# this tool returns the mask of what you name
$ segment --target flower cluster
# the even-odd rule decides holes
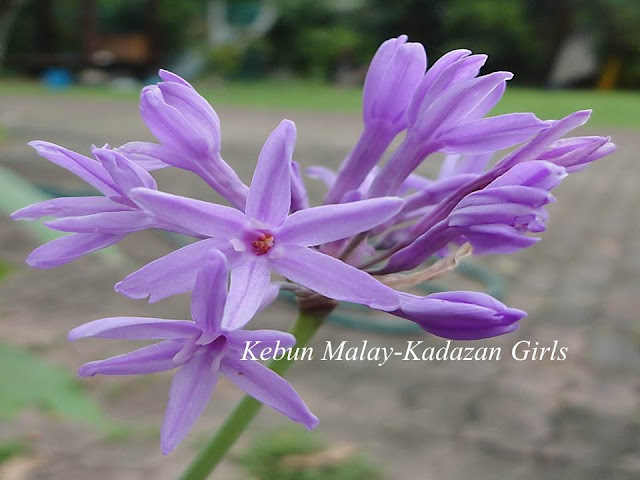
[[[318,421],[288,382],[258,362],[239,360],[244,342],[260,340],[264,349],[276,343],[291,347],[297,340],[289,334],[268,330],[244,330],[249,321],[276,297],[279,287],[295,291],[303,301],[300,308],[331,308],[337,300],[358,303],[414,322],[432,334],[453,339],[481,339],[513,331],[526,313],[479,292],[444,292],[423,297],[402,291],[455,265],[460,251],[478,254],[507,254],[531,246],[539,240],[531,235],[544,231],[550,192],[568,175],[616,149],[608,138],[592,136],[561,138],[588,120],[590,112],[581,110],[560,120],[544,121],[529,112],[487,116],[503,95],[511,72],[479,73],[487,58],[461,49],[446,54],[428,69],[424,47],[401,36],[383,43],[371,62],[364,87],[363,132],[337,173],[320,166],[308,168],[307,175],[328,185],[323,206],[310,207],[300,168],[293,160],[297,129],[286,119],[271,133],[260,152],[251,185],[247,187],[221,156],[220,120],[212,107],[189,83],[173,73],[160,70],[161,83],[142,89],[140,114],[159,143],[132,142],[117,148],[92,148],[93,159],[41,140],[31,144],[41,156],[79,176],[103,195],[52,199],[14,212],[13,219],[55,218],[46,222],[50,228],[71,233],[37,248],[26,261],[37,269],[54,267],[114,244],[129,234],[146,229],[161,229],[192,236],[196,241],[146,265],[117,283],[114,289],[128,297],[152,302],[190,291],[192,321],[129,317],[102,318],[72,330],[68,338],[154,339],[162,341],[127,354],[82,365],[80,376],[137,374],[176,369],[162,432],[162,452],[170,452],[186,435],[206,405],[221,372],[251,396],[312,429]],[[159,191],[150,172],[167,166],[194,172],[229,202],[229,207]],[[418,166],[434,153],[446,154],[438,178],[430,179],[414,173]],[[381,161],[395,138],[404,132],[404,137],[385,163]],[[272,283],[273,272],[285,279]],[[513,147],[509,154],[498,157],[500,151]]]

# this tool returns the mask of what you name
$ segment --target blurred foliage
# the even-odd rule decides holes
[[[539,85],[544,84],[559,48],[572,33],[587,32],[593,37],[602,69],[615,60],[617,85],[640,86],[640,37],[637,32],[640,21],[640,0],[394,0],[249,0],[226,0],[228,25],[247,25],[254,19],[261,3],[275,6],[278,12],[276,21],[267,34],[235,46],[211,47],[207,13],[210,0],[157,0],[154,16],[148,0],[97,0],[100,32],[109,33],[141,31],[152,17],[158,26],[157,47],[162,54],[161,63],[166,64],[193,50],[204,56],[204,64],[226,77],[247,77],[277,71],[326,80],[340,79],[341,72],[356,72],[351,78],[361,78],[372,52],[381,41],[404,32],[426,46],[431,64],[448,49],[464,47],[489,54],[488,68],[513,70],[518,74],[518,82]],[[56,49],[63,52],[78,50],[81,44],[80,13],[81,0],[58,0],[50,2],[27,0],[10,41],[10,52],[23,52],[45,43],[32,40],[45,36],[38,22],[45,4],[51,5],[55,28]]]
[[[29,452],[30,448],[27,442],[23,440],[9,440],[11,441],[0,442],[0,464],[6,461],[15,456],[22,455]]]
[[[236,460],[258,480],[375,480],[381,478],[380,470],[367,458],[356,452],[349,446],[333,446],[333,451],[329,451],[326,444],[314,433],[299,429],[288,428],[280,430],[272,431],[257,437],[244,454]]]
[[[64,370],[58,369],[41,361],[33,355],[15,348],[0,344],[0,384],[4,386],[0,392],[0,418],[7,419],[11,417],[27,406],[35,406],[51,412],[98,426],[106,432],[112,429],[111,424],[105,418],[100,410],[80,387],[73,377]]]
[[[531,15],[526,2],[510,0],[479,1],[475,0],[455,0],[450,3],[443,14],[442,25],[447,34],[443,46],[446,51],[471,45],[476,52],[484,52],[490,54],[487,64],[488,70],[510,70],[518,73],[518,77],[536,78],[545,65],[545,51],[543,38],[535,33],[535,25],[530,21]]]
[[[0,259],[0,281],[1,281],[7,277],[15,268],[10,264]]]

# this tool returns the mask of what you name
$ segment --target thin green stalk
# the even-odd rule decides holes
[[[204,446],[180,478],[180,480],[203,480],[207,478],[223,458],[260,410],[262,404],[248,395],[245,395],[208,443]],[[301,310],[297,319],[289,332],[297,338],[296,347],[304,347],[314,335],[330,310],[319,310],[307,311]],[[280,360],[272,360],[268,366],[275,372],[282,376],[294,362],[286,357]]]

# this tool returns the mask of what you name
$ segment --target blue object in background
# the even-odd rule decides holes
[[[71,73],[68,69],[60,68],[49,68],[43,73],[42,79],[46,86],[52,89],[65,89],[71,86],[73,82]]]

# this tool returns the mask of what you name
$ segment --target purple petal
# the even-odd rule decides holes
[[[519,309],[510,308],[488,295],[477,292],[458,292],[453,291],[433,294],[423,298],[407,294],[401,294],[401,310],[393,313],[418,323],[426,331],[445,338],[464,340],[487,338],[511,332],[517,328],[517,322],[527,314]]]
[[[460,174],[438,180],[428,185],[418,192],[406,197],[406,203],[402,211],[411,211],[429,205],[433,205],[440,202],[460,187],[477,178],[478,174]]]
[[[68,334],[68,340],[73,341],[87,337],[91,337],[115,339],[138,339],[136,340],[183,338],[193,336],[200,331],[193,322],[184,320],[171,320],[142,317],[112,317],[92,321],[75,328]]]
[[[509,254],[531,246],[538,242],[540,238],[526,236],[520,231],[509,225],[494,224],[490,225],[482,225],[471,227],[463,234],[472,245],[474,250],[474,254]]]
[[[102,360],[90,362],[83,365],[79,369],[78,374],[83,377],[93,376],[98,374],[107,375],[119,375],[144,374],[170,370],[178,366],[173,360],[173,357],[183,348],[184,340],[170,339],[134,351],[129,353]]]
[[[220,122],[217,114],[210,104],[190,86],[174,82],[161,82],[158,86],[162,93],[164,101],[178,110],[190,124],[194,127],[196,131],[200,131],[202,136],[209,140],[211,150],[218,152],[221,146],[220,131]]]
[[[227,297],[227,265],[226,258],[219,250],[212,250],[208,255],[197,276],[191,299],[191,311],[192,317],[200,329],[204,332],[215,332],[219,331],[221,324],[225,302]]]
[[[205,157],[209,155],[218,147],[210,139],[212,132],[208,131],[198,131],[178,109],[166,102],[160,89],[156,86],[148,86],[143,89],[140,102],[140,111],[144,121],[153,134],[157,138],[165,145],[173,149],[184,152],[190,157]]]
[[[242,327],[251,319],[261,305],[262,300],[268,289],[269,285],[271,270],[269,263],[266,259],[251,255],[246,255],[231,271],[231,281],[227,300],[224,311],[222,325],[225,330],[232,330]]]
[[[190,83],[178,75],[174,73],[164,69],[160,69],[158,74],[163,81],[168,82],[172,82],[181,84],[188,87],[193,88]]]
[[[424,96],[431,86],[440,75],[446,69],[455,62],[471,54],[471,50],[459,49],[447,53],[435,62],[427,71],[421,82],[417,88],[407,111],[407,117],[409,125],[415,124],[420,110],[422,108]]]
[[[525,205],[532,207],[540,207],[554,201],[554,197],[544,189],[520,185],[507,185],[499,187],[490,187],[474,192],[463,199],[452,213],[460,209],[471,206],[487,205],[506,204],[511,203]]]
[[[582,125],[587,122],[591,114],[591,110],[584,110],[575,112],[560,120],[553,122],[551,126],[543,130],[539,133],[529,142],[503,158],[493,169],[500,169],[520,163],[537,159],[539,155],[543,154],[550,145],[570,131]]]
[[[418,135],[422,138],[432,135],[436,130],[445,131],[460,124],[478,105],[492,91],[499,85],[512,78],[512,74],[508,72],[495,72],[487,75],[463,82],[449,89],[424,111],[420,116],[414,127]]]
[[[410,270],[418,266],[439,250],[460,236],[459,230],[449,227],[446,220],[437,224],[426,232],[419,236],[410,244],[392,255],[383,270],[386,273]]]
[[[125,144],[115,149],[123,154],[129,159],[148,171],[153,171],[171,166],[175,160],[171,163],[166,162],[165,160],[180,155],[176,152],[173,152],[165,146],[149,142],[134,141]]]
[[[103,149],[95,149],[93,153],[103,166],[109,173],[118,186],[120,191],[125,195],[132,189],[138,187],[143,187],[151,189],[157,189],[157,184],[154,178],[143,168],[130,160],[121,153],[115,150]]]
[[[112,196],[120,194],[108,173],[98,161],[90,158],[49,142],[39,141],[33,141],[28,143],[36,150],[38,154],[55,164],[61,166],[85,181],[107,196]]]
[[[488,152],[490,153],[465,155],[457,164],[456,169],[456,174],[460,175],[465,174],[479,174],[483,172],[486,166],[493,156],[493,152]]]
[[[567,172],[572,173],[580,170],[586,167],[590,163],[613,153],[617,150],[617,146],[611,142],[607,142],[599,148],[590,154],[583,157],[578,161],[574,161],[571,165],[566,167]]]
[[[502,82],[497,85],[467,116],[467,121],[472,121],[483,117],[493,109],[502,98],[506,90],[506,82]]]
[[[339,172],[325,199],[325,204],[330,204],[343,202],[344,197],[349,191],[356,190],[367,191],[373,179],[375,167],[394,138],[397,132],[385,125],[379,126],[375,124],[366,127],[359,138],[356,144],[345,159],[340,167]]]
[[[169,454],[188,434],[197,420],[204,411],[214,389],[218,378],[218,371],[213,369],[212,364],[217,351],[209,349],[202,349],[191,360],[180,368],[176,373],[173,380],[161,433],[161,446],[163,454]]]
[[[129,210],[127,211],[98,213],[79,217],[66,217],[45,222],[45,225],[53,229],[66,232],[85,233],[120,234],[125,234],[149,228],[154,225],[153,216],[147,212]]]
[[[291,169],[291,204],[290,211],[295,212],[309,207],[309,201],[307,193],[298,163],[292,160]]]
[[[258,311],[260,311],[266,308],[274,302],[277,298],[279,294],[280,290],[280,286],[275,283],[271,283],[268,287],[263,297]]]
[[[253,350],[256,356],[265,348],[272,348],[281,347],[285,349],[293,347],[296,342],[296,338],[291,334],[273,330],[251,330],[237,329],[226,334],[227,339],[233,348],[243,353],[248,342],[260,342]]]
[[[487,186],[486,190],[512,185],[531,187],[548,191],[556,187],[567,175],[565,168],[559,166],[547,161],[528,161],[514,166]]]
[[[198,234],[214,238],[227,239],[233,238],[241,234],[247,222],[245,215],[236,209],[203,201],[142,188],[131,190],[130,198],[144,209],[150,212],[158,219],[164,222]]]
[[[450,130],[440,139],[444,144],[444,151],[451,153],[481,154],[495,151],[510,147],[526,140],[548,126],[548,123],[541,120],[531,113],[515,113],[480,119],[470,123],[465,123]]]
[[[112,212],[121,211],[127,209],[123,205],[115,202],[107,197],[97,196],[93,197],[65,197],[46,200],[23,208],[13,213],[10,217],[14,220],[31,220],[43,217],[64,217],[88,215],[101,212]]]
[[[366,78],[363,93],[363,117],[366,125],[370,125],[375,122],[383,122],[391,127],[393,132],[397,133],[406,127],[406,120],[405,113],[413,95],[425,72],[427,61],[424,47],[418,43],[406,43],[407,37],[403,35],[395,39],[388,40],[382,44],[372,61]]]
[[[405,202],[401,199],[396,197],[384,197],[376,199],[365,200],[335,205],[320,206],[299,211],[289,216],[276,236],[279,242],[295,244],[306,246],[319,245],[348,237],[370,229],[384,222],[400,211]]]
[[[493,224],[503,224],[516,226],[534,221],[538,216],[538,208],[516,203],[497,203],[499,204],[481,205],[473,205],[457,209],[450,215],[448,223],[453,227],[464,227]]]
[[[193,289],[199,268],[214,249],[226,246],[226,242],[213,239],[206,239],[181,248],[167,255],[148,264],[130,275],[115,285],[116,291],[130,298],[139,299],[149,297],[149,303],[153,303],[169,296],[184,293]]]
[[[433,79],[426,75],[413,100],[416,104],[421,96],[420,107],[425,109],[447,90],[460,83],[475,78],[487,59],[487,55],[472,55],[461,58],[441,71],[437,78]],[[428,88],[424,89],[427,84]]]
[[[249,217],[254,218],[270,226],[275,227],[281,225],[289,212],[291,201],[291,164],[296,138],[296,131],[295,126],[290,120],[283,120],[277,128],[272,132],[262,148],[254,174],[246,204],[246,213]]]
[[[27,264],[35,268],[52,268],[69,262],[86,254],[97,251],[112,245],[123,239],[125,235],[100,234],[79,233],[58,238],[39,247],[32,252],[26,260]]]
[[[246,393],[262,403],[275,409],[292,420],[303,424],[310,430],[318,424],[317,416],[313,415],[297,393],[287,381],[265,366],[255,361],[243,361],[226,355],[221,362],[220,369],[233,383]]]
[[[334,183],[336,179],[336,173],[328,168],[323,166],[311,166],[306,169],[306,173],[308,177],[323,182],[327,188],[331,188]]]
[[[399,302],[396,291],[377,281],[374,277],[339,260],[306,247],[286,245],[286,253],[283,257],[270,260],[274,267],[280,274],[289,279],[323,295],[336,300],[363,304],[377,309],[388,310],[396,308]]]

